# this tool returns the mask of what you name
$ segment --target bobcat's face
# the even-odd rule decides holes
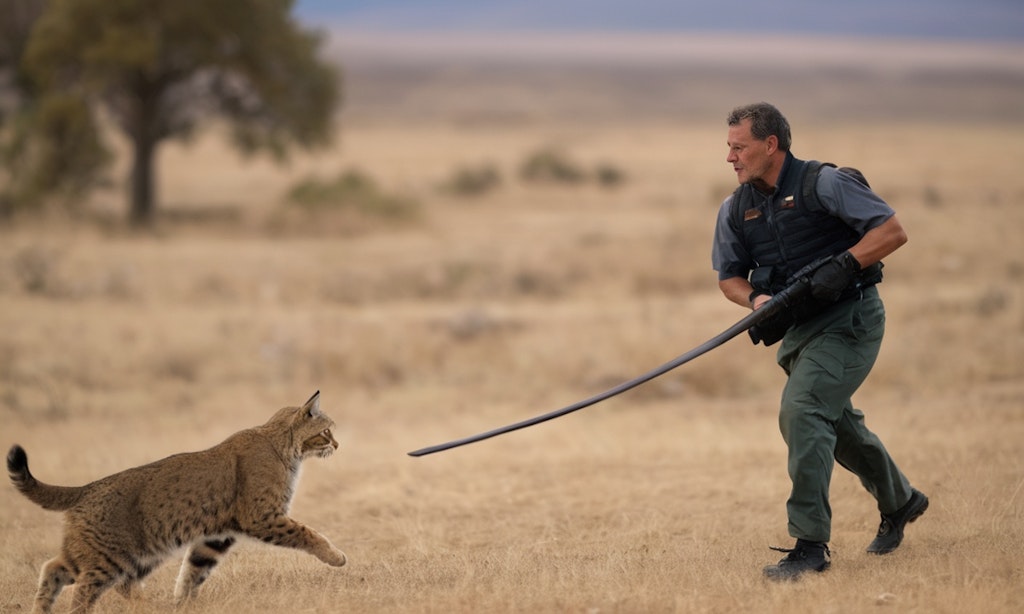
[[[328,458],[337,449],[339,445],[333,437],[331,430],[328,428],[308,438],[302,442],[301,454],[303,459],[313,457]]]
[[[300,455],[302,459],[314,457],[327,458],[338,448],[338,443],[334,438],[331,430],[334,426],[333,420],[319,409],[319,391],[298,411],[294,418],[293,427],[297,440],[301,440],[301,450]]]
[[[331,432],[334,427],[334,422],[329,415],[319,409],[319,391],[300,408],[295,427],[297,434],[302,441],[302,458],[308,458],[315,455],[325,459],[332,454],[338,447],[338,443]]]
[[[280,410],[268,421],[268,426],[276,425],[277,428],[288,431],[289,449],[286,453],[294,455],[301,459],[316,457],[327,458],[340,446],[331,433],[336,423],[319,409],[319,391],[301,407],[287,407]]]

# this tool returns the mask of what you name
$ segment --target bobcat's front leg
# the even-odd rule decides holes
[[[327,564],[337,567],[344,566],[347,561],[346,555],[334,546],[323,536],[314,530],[286,516],[282,515],[269,520],[264,524],[246,529],[247,534],[266,543],[303,550],[315,556]]]

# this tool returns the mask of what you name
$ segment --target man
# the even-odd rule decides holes
[[[788,449],[788,469],[793,488],[787,502],[788,530],[797,543],[779,563],[763,569],[769,580],[793,580],[808,572],[822,572],[830,566],[831,511],[828,494],[834,461],[854,473],[877,501],[882,520],[879,531],[867,549],[869,553],[888,554],[901,544],[906,524],[918,518],[928,507],[928,498],[911,486],[876,435],[866,428],[863,414],[852,406],[851,397],[869,373],[878,354],[884,330],[884,308],[875,285],[881,278],[881,260],[905,243],[908,237],[891,208],[871,190],[858,171],[821,165],[820,172],[805,175],[805,170],[820,167],[792,156],[790,127],[784,116],[771,104],[758,103],[734,109],[728,118],[728,157],[741,186],[720,207],[711,256],[721,290],[730,301],[756,310],[787,285],[792,275],[810,265],[810,293],[805,299],[751,331],[751,338],[769,345],[781,339],[776,360],[789,376],[782,395],[779,424]]]

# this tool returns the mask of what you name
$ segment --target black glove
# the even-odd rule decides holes
[[[751,341],[755,344],[762,343],[766,346],[770,346],[782,339],[794,322],[791,314],[786,310],[780,310],[779,312],[767,318],[751,328],[747,331]]]
[[[827,303],[832,303],[839,299],[843,292],[850,284],[861,269],[860,265],[849,251],[845,251],[830,259],[818,268],[812,275],[810,281],[810,289],[813,297]]]

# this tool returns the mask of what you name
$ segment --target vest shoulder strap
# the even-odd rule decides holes
[[[813,160],[806,161],[806,163],[801,183],[801,195],[802,205],[809,210],[819,211],[824,209],[817,192],[817,181],[821,168],[825,166],[836,167],[835,164]]]

